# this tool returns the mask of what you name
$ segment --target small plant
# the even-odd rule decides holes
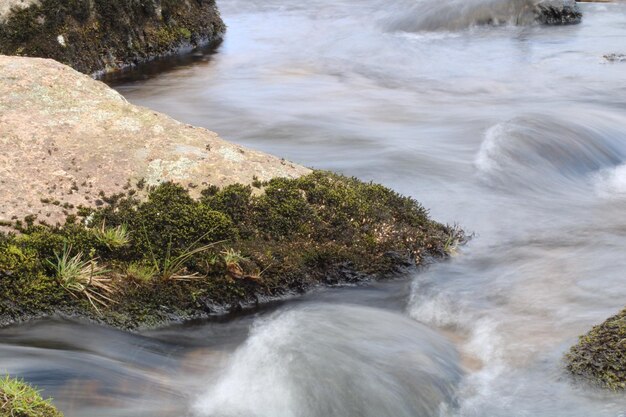
[[[134,262],[127,266],[126,273],[126,277],[130,279],[139,283],[144,283],[149,281],[159,272],[155,270],[154,266],[138,262]]]
[[[240,252],[231,248],[221,252],[222,258],[225,264],[228,275],[233,278],[251,280],[251,281],[260,282],[264,271],[260,271],[257,267],[252,273],[246,273],[241,263],[249,262],[248,258],[242,256]]]
[[[192,259],[196,255],[207,251],[222,242],[216,242],[200,246],[197,244],[213,231],[209,231],[183,250],[179,255],[173,255],[171,240],[168,244],[165,255],[161,261],[155,255],[151,245],[148,246],[154,270],[156,274],[164,281],[177,280],[185,280],[205,278],[196,272],[191,274],[187,272],[186,263]]]
[[[226,266],[227,273],[234,278],[244,278],[244,272],[240,262],[248,260],[242,256],[240,252],[231,248],[226,250],[221,253]]]
[[[467,238],[463,230],[456,224],[452,226],[448,226],[449,230],[449,235],[444,245],[444,251],[446,255],[452,256],[456,256],[458,247],[462,244],[466,242]]]
[[[125,224],[112,228],[107,228],[103,221],[101,228],[94,230],[95,235],[99,242],[106,246],[110,250],[119,249],[129,244],[130,238],[128,228]]]
[[[252,187],[258,188],[262,188],[263,186],[263,182],[259,180],[259,179],[255,174],[252,179],[252,184],[251,182]]]
[[[62,417],[62,414],[53,407],[49,398],[45,400],[41,397],[40,392],[24,382],[25,381],[14,379],[6,376],[0,379],[0,416],[5,417]]]
[[[92,258],[84,261],[82,251],[73,256],[71,254],[71,246],[65,245],[61,253],[55,252],[55,261],[47,260],[48,264],[54,269],[56,277],[61,286],[71,294],[76,297],[80,294],[84,295],[99,314],[98,305],[105,307],[113,301],[110,297],[115,292],[115,288],[112,283],[111,279],[105,276],[108,271],[98,265],[96,260]]]

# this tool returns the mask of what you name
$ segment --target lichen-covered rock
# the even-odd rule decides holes
[[[139,183],[154,185],[167,181],[174,181],[194,191],[209,185],[223,186],[236,183],[250,184],[254,181],[266,181],[276,177],[296,178],[311,171],[305,168],[264,153],[247,149],[222,140],[215,133],[178,122],[160,113],[130,104],[119,94],[104,84],[52,60],[33,58],[0,56],[0,202],[0,224],[33,215],[51,224],[61,221],[79,205],[95,207],[102,204],[101,194],[113,195]]]
[[[83,73],[94,74],[130,66],[172,53],[182,49],[219,41],[225,29],[214,0],[0,0],[0,54],[51,58],[69,65]]]
[[[572,24],[580,23],[582,19],[582,13],[575,0],[542,0],[535,4],[535,15],[538,22],[551,25]]]
[[[0,0],[0,23],[4,23],[10,13],[14,10],[20,10],[28,7],[34,4],[38,4],[40,0]]]
[[[626,388],[626,309],[608,319],[603,323],[595,327],[588,333],[580,338],[578,343],[571,348],[570,352],[566,355],[567,367],[571,373],[604,387],[615,390],[622,390]]]

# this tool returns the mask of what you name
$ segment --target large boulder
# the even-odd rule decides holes
[[[523,25],[546,24],[550,25],[579,23],[583,15],[574,0],[482,0],[478,1],[458,0],[426,0],[420,1],[406,0],[403,7],[404,13],[394,15],[386,20],[385,24],[389,30],[411,32],[447,30],[452,31],[463,30],[475,26],[508,24],[513,25]]]
[[[155,185],[164,181],[174,181],[192,189],[210,185],[222,186],[235,183],[249,184],[256,180],[265,181],[275,177],[296,178],[311,171],[268,154],[251,150],[222,140],[213,132],[181,123],[157,112],[130,104],[118,93],[106,85],[53,60],[33,58],[0,56],[0,197],[0,223],[23,218],[27,215],[34,215],[52,224],[65,218],[64,212],[72,213],[79,205],[92,206],[101,205],[102,193],[109,195],[124,192],[129,186],[138,184]]]
[[[575,0],[542,0],[535,5],[535,15],[538,22],[551,25],[574,24],[580,23],[582,19],[582,13]]]
[[[130,66],[184,49],[219,41],[225,29],[214,0],[0,0],[0,54],[52,58],[85,73],[95,74]]]

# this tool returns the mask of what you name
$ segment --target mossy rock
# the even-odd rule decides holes
[[[63,417],[63,414],[53,406],[50,399],[44,400],[41,396],[39,391],[22,381],[5,376],[0,378],[0,417]]]
[[[31,220],[17,224],[17,235],[0,235],[0,272],[10,279],[0,279],[0,324],[55,312],[88,318],[123,328],[154,327],[172,320],[185,320],[238,309],[265,299],[301,292],[320,284],[330,285],[391,277],[401,269],[421,264],[426,258],[444,258],[463,237],[462,232],[430,220],[425,209],[416,201],[382,186],[326,172],[316,171],[296,179],[277,178],[263,183],[261,192],[253,193],[251,187],[237,184],[219,188],[211,186],[201,191],[199,199],[192,198],[188,190],[174,183],[164,183],[147,191],[147,197],[140,199],[132,188],[124,195],[102,197],[107,204],[96,208],[82,208],[78,217],[72,217],[62,226],[35,224]]]
[[[566,356],[567,368],[574,375],[580,377],[600,386],[613,390],[622,390],[626,388],[626,309],[593,328],[587,335],[581,336],[578,343],[572,347]]]
[[[0,21],[0,54],[50,58],[69,65],[81,72],[89,74],[113,70],[133,65],[173,53],[181,48],[197,46],[220,40],[225,28],[215,4],[214,0],[144,0],[42,0],[24,8],[15,7],[4,22]]]

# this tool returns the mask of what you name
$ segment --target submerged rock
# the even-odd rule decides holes
[[[311,171],[273,156],[224,141],[213,132],[181,123],[154,111],[130,104],[118,93],[106,85],[53,60],[0,56],[0,146],[3,150],[0,157],[0,222],[8,222],[31,214],[54,225],[80,205],[95,207],[102,204],[100,193],[110,195],[119,193],[140,182],[153,186],[165,181],[174,181],[192,189],[210,185],[223,186],[235,183],[248,184],[277,177],[296,178]]]
[[[462,376],[458,355],[451,343],[430,329],[402,315],[368,307],[344,305],[314,304],[279,312],[256,322],[247,341],[236,351],[230,363],[216,381],[210,381],[208,390],[199,397],[194,408],[198,416],[317,417],[340,416],[378,417],[384,416],[403,417],[431,417],[448,415],[447,411],[455,407],[457,388]]]
[[[582,18],[582,13],[575,0],[542,0],[535,5],[535,12],[536,20],[541,23],[550,25],[573,24],[581,23]]]
[[[140,1],[118,0],[0,0],[0,54],[51,58],[69,65],[82,72],[91,74],[111,71],[140,63],[184,49],[219,41],[225,29],[214,0],[150,0]]]
[[[608,54],[603,56],[605,60],[607,60],[609,62],[626,62],[626,54],[618,54],[614,53],[612,54]]]

